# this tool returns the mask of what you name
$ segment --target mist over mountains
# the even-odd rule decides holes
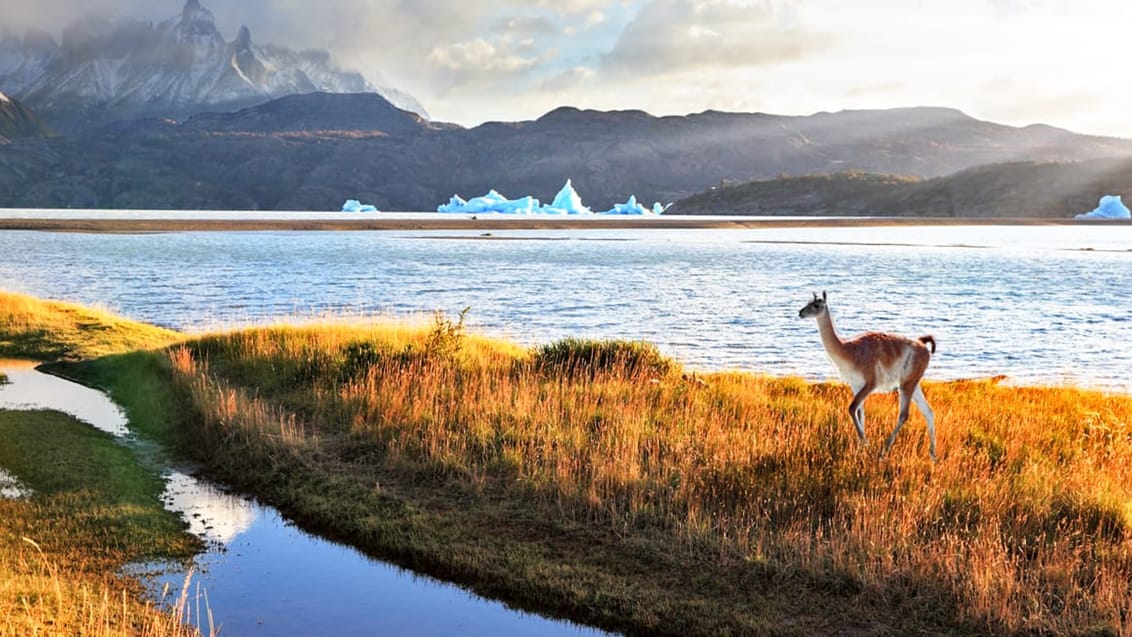
[[[211,13],[196,0],[187,0],[179,16],[157,23],[92,19],[70,25],[59,43],[40,31],[0,41],[0,207],[337,210],[348,197],[387,210],[433,210],[454,194],[478,197],[494,187],[509,196],[533,195],[548,202],[569,177],[587,205],[604,210],[634,194],[643,201],[678,202],[671,212],[752,214],[1059,215],[1090,209],[1101,194],[1132,194],[1132,140],[1081,135],[1045,125],[1014,127],[978,120],[954,109],[925,107],[832,112],[803,116],[708,111],[685,116],[656,117],[642,111],[588,111],[562,106],[532,121],[488,123],[471,128],[431,121],[416,100],[391,88],[374,87],[360,74],[340,71],[328,54],[254,43],[246,27],[230,42],[218,32]]]
[[[241,27],[234,40],[228,42],[216,27],[213,14],[196,0],[187,0],[179,14],[156,24],[129,19],[87,18],[64,27],[60,43],[44,31],[31,30],[21,38],[9,32],[0,37],[0,89],[17,97],[57,130],[71,132],[112,121],[146,117],[181,119],[204,110],[234,110],[286,95],[315,92],[346,93],[371,92],[382,94],[393,103],[428,117],[422,106],[413,97],[391,88],[374,87],[360,73],[341,71],[326,51],[296,51],[285,46],[254,43],[247,27]]]

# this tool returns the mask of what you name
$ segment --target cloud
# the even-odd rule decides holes
[[[436,47],[429,52],[428,59],[437,77],[444,77],[442,90],[446,92],[460,86],[471,84],[483,85],[503,83],[521,76],[537,63],[537,59],[519,54],[516,50],[501,47],[498,43],[482,38],[474,39]],[[526,44],[521,41],[516,45],[521,48],[526,48]],[[504,46],[512,44],[509,39]]]
[[[1045,121],[1091,132],[1132,131],[1120,109],[1127,101],[1125,25],[1132,21],[1132,5],[1125,0],[1090,0],[1087,6],[1055,0],[858,0],[332,0],[320,4],[309,0],[200,0],[215,16],[218,29],[230,41],[247,24],[256,43],[328,50],[343,69],[360,71],[374,84],[398,88],[416,96],[437,118],[472,125],[481,121],[531,119],[561,104],[603,109],[642,108],[656,114],[687,113],[708,108],[790,113],[927,104],[957,106],[976,116],[1008,122]],[[185,0],[1,0],[0,33],[38,26],[57,36],[72,21],[94,14],[156,21],[178,15]],[[1013,78],[1010,84],[991,82],[998,77]]]
[[[553,35],[560,31],[549,18],[542,16],[508,16],[496,20],[493,30],[511,35],[515,34],[537,36]]]
[[[630,23],[612,50],[601,58],[602,70],[622,77],[661,76],[702,69],[751,68],[799,59],[824,46],[829,36],[812,32],[799,23],[788,5],[717,0],[655,0],[644,5],[636,19]]]
[[[63,28],[76,20],[94,16],[103,17],[132,17],[151,20],[171,17],[180,11],[181,5],[172,3],[167,6],[168,11],[154,12],[153,3],[139,0],[6,0],[0,6],[0,28],[20,34],[28,28],[44,29],[58,38]]]
[[[592,68],[581,66],[569,69],[542,81],[539,87],[541,91],[555,94],[562,98],[572,91],[580,88],[596,76],[596,72]]]

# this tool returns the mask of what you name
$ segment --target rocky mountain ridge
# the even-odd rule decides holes
[[[403,92],[371,85],[361,74],[340,70],[326,51],[296,51],[284,46],[254,43],[247,27],[242,25],[235,39],[227,42],[216,26],[213,14],[196,0],[187,0],[179,15],[155,24],[128,19],[91,18],[73,23],[64,30],[59,44],[46,32],[30,31],[21,39],[10,33],[0,39],[0,89],[19,98],[59,131],[77,132],[93,124],[147,117],[182,119],[202,111],[234,110],[287,95],[315,92],[347,93],[376,92],[404,108],[428,117],[420,103]]]

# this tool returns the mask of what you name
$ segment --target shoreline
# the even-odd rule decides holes
[[[98,218],[94,216],[83,218],[56,218],[6,217],[0,210],[0,230],[18,230],[93,233],[136,233],[202,231],[376,231],[443,230],[478,231],[513,230],[739,229],[782,228],[993,226],[1023,226],[1132,225],[1132,221],[1104,220],[1050,219],[1017,217],[990,218],[982,217],[772,217],[716,216],[578,217],[471,216],[434,213],[437,217],[383,215],[354,219],[232,218]]]

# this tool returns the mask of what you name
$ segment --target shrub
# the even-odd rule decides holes
[[[450,360],[456,357],[462,349],[465,332],[465,319],[471,308],[467,306],[458,314],[458,321],[454,322],[438,309],[434,314],[434,324],[428,335],[424,348],[424,357],[445,360]]]
[[[384,342],[361,341],[348,344],[342,351],[342,357],[339,367],[339,380],[347,380],[359,377],[371,368],[388,363],[403,365],[456,361],[463,349],[465,338],[465,319],[471,307],[464,307],[455,322],[439,310],[434,313],[434,322],[421,344],[409,343],[400,348]]]
[[[536,370],[570,376],[583,375],[593,376],[600,373],[622,373],[628,375],[645,374],[655,376],[664,376],[675,367],[675,363],[660,353],[655,345],[643,341],[605,340],[568,338],[535,348],[532,364]]]

